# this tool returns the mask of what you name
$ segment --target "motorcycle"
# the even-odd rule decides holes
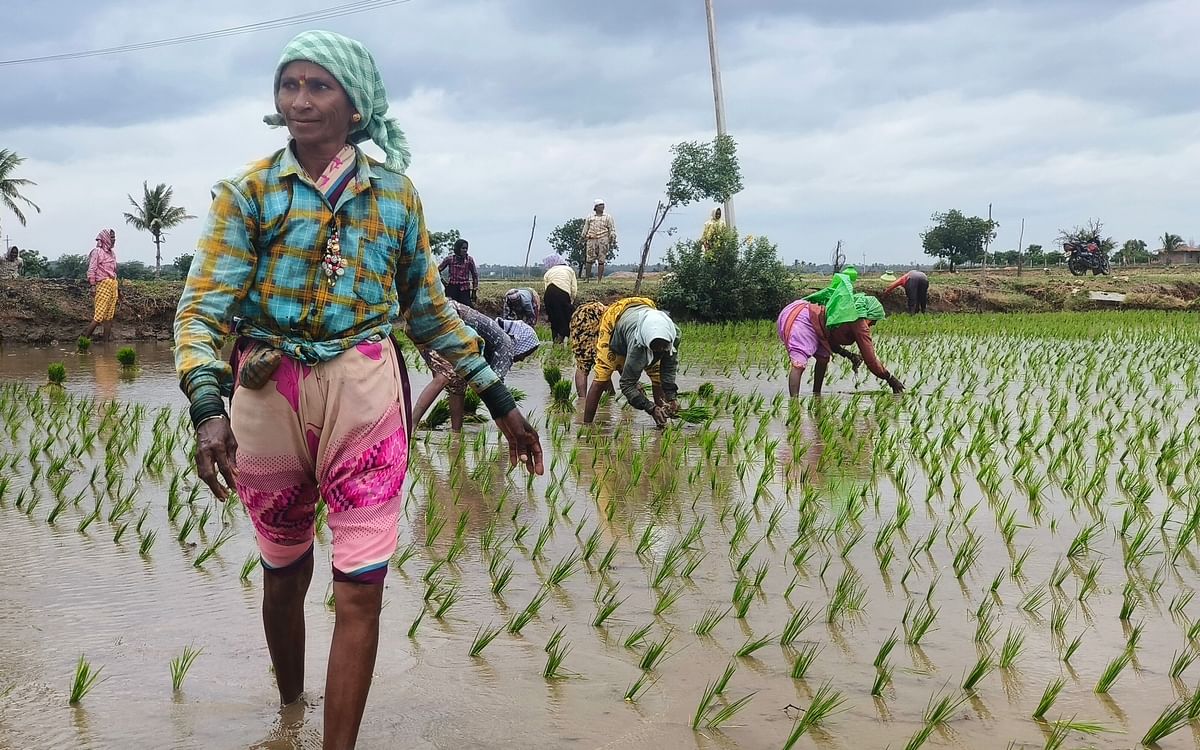
[[[1090,270],[1093,275],[1108,274],[1110,270],[1109,259],[1097,243],[1092,242],[1085,245],[1081,243],[1067,243],[1062,247],[1067,256],[1067,265],[1070,272],[1076,276],[1083,276]]]

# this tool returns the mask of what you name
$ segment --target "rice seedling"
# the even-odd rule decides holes
[[[627,599],[617,599],[617,590],[614,588],[607,593],[602,600],[598,601],[597,612],[592,621],[592,627],[603,627],[606,621],[613,615],[620,605],[624,603]]]
[[[700,619],[693,627],[693,632],[699,636],[708,636],[723,619],[728,616],[733,609],[729,607],[722,610],[718,607],[714,607],[706,610],[702,615]]]
[[[212,557],[232,538],[234,533],[232,528],[224,528],[218,535],[206,548],[199,553],[193,562],[193,567],[200,568]]]
[[[546,679],[562,679],[571,675],[562,668],[562,664],[571,649],[571,645],[561,640],[561,636],[546,648],[547,659],[542,676]]]
[[[1173,659],[1169,674],[1172,679],[1177,680],[1181,679],[1182,675],[1200,655],[1190,649],[1185,651],[1176,653]]]
[[[1132,652],[1127,649],[1110,661],[1102,673],[1093,691],[1098,694],[1107,694],[1112,686],[1117,680],[1124,669],[1128,666],[1132,659]]]
[[[1060,658],[1064,663],[1069,664],[1072,657],[1082,644],[1082,635],[1075,637],[1072,642],[1064,647],[1060,653]]]
[[[654,615],[660,616],[674,605],[682,596],[685,591],[681,586],[665,588],[660,595],[654,607]]]
[[[173,692],[180,692],[183,681],[195,661],[204,649],[196,649],[190,646],[185,646],[180,656],[173,658],[170,662],[170,669],[172,686]]]
[[[659,641],[652,641],[648,643],[639,663],[640,668],[644,671],[652,671],[666,654],[666,650],[673,637],[671,632],[667,631]]]
[[[139,550],[139,554],[144,557],[148,555],[155,542],[156,536],[156,530],[151,530],[140,537]]]
[[[798,650],[792,663],[790,675],[794,680],[804,679],[815,660],[822,650],[822,648],[819,644],[811,643]]]
[[[1142,739],[1142,744],[1149,747],[1157,747],[1157,743],[1161,740],[1183,728],[1194,721],[1200,711],[1200,690],[1188,697],[1177,701],[1164,708],[1157,719],[1153,722]]]
[[[481,625],[478,628],[468,652],[468,655],[473,658],[478,657],[487,646],[502,632],[503,628],[490,625],[486,626]]]
[[[932,628],[937,617],[940,612],[940,608],[933,608],[928,601],[924,601],[914,611],[911,602],[906,609],[902,622],[905,635],[905,642],[910,645],[919,645],[921,641]]]
[[[407,637],[414,638],[417,630],[427,610],[423,607],[422,607],[407,630]]]
[[[995,664],[992,660],[990,654],[984,654],[979,657],[973,667],[965,676],[962,685],[963,690],[968,691],[972,691],[978,684],[982,680],[995,669]]]
[[[646,637],[652,628],[652,624],[648,624],[635,630],[628,635],[623,642],[623,646],[627,649],[631,650],[635,649],[644,642]]]
[[[827,682],[818,689],[811,700],[808,708],[795,722],[783,746],[784,750],[791,750],[805,733],[814,727],[820,726],[833,715],[841,710],[844,703],[844,696],[838,691],[833,690],[831,684]]]
[[[951,717],[967,700],[966,696],[953,697],[949,695],[943,695],[939,697],[931,697],[923,717],[926,726],[934,729],[947,725]]]
[[[551,572],[547,580],[548,585],[553,586],[559,586],[569,577],[574,573],[575,569],[581,558],[579,551],[573,551],[565,556],[559,561]]]
[[[549,594],[545,589],[539,589],[526,607],[511,618],[507,626],[508,632],[515,635],[519,635],[524,627],[535,617],[536,617]]]
[[[1010,627],[1002,647],[998,664],[1001,669],[1008,669],[1013,667],[1023,648],[1024,644],[1024,633],[1021,631],[1017,631]]]
[[[1048,683],[1032,715],[1034,719],[1041,720],[1054,704],[1066,683],[1065,679],[1061,678],[1057,678]]]
[[[893,673],[890,663],[885,663],[876,667],[876,675],[872,685],[870,694],[874,697],[881,698],[886,687],[892,683]]]
[[[773,642],[775,637],[772,633],[757,639],[749,639],[735,652],[735,656],[742,657],[746,657],[750,656],[757,651]]]
[[[636,703],[643,693],[651,687],[653,683],[648,673],[642,673],[637,678],[627,689],[624,695],[624,700],[629,703]]]
[[[100,681],[100,677],[103,667],[94,668],[81,654],[77,663],[70,689],[69,700],[69,705],[78,705],[82,700]]]

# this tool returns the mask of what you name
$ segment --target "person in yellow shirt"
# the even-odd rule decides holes
[[[725,229],[725,224],[722,218],[722,209],[719,207],[713,209],[710,215],[710,220],[705,223],[703,227],[700,240],[702,249],[706,256],[710,255],[720,234]]]
[[[558,345],[570,337],[570,322],[574,307],[574,300],[577,295],[577,277],[574,270],[561,255],[555,253],[546,257],[542,262],[545,269],[544,279],[545,287],[543,296],[546,312],[551,328],[554,343]]]

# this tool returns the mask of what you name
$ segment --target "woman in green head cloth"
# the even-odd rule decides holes
[[[827,297],[829,303],[823,306],[805,299],[795,301],[783,309],[777,319],[778,334],[788,351],[791,364],[789,379],[789,392],[792,397],[798,396],[803,371],[810,357],[815,358],[813,394],[820,395],[830,358],[834,353],[851,360],[855,370],[864,363],[873,374],[888,383],[895,394],[904,391],[904,385],[885,368],[876,356],[870,330],[874,323],[884,318],[884,310],[878,299],[864,294],[848,292],[843,287]],[[860,354],[852,353],[843,348],[852,343],[856,344]]]
[[[410,155],[403,133],[388,112],[388,98],[373,56],[361,43],[331,32],[308,30],[288,43],[274,73],[274,111],[265,122],[288,128],[288,145],[214,188],[212,205],[178,308],[175,322],[176,366],[197,432],[197,472],[220,501],[234,488],[252,521],[263,567],[263,625],[281,701],[292,704],[304,694],[305,602],[314,567],[313,544],[319,498],[326,503],[336,612],[324,697],[324,750],[353,748],[375,668],[384,580],[396,545],[408,451],[408,386],[402,359],[392,346],[393,323],[401,319],[415,344],[440,353],[458,376],[475,388],[509,442],[511,462],[542,474],[542,453],[537,433],[516,408],[513,397],[482,355],[479,338],[448,303],[431,255],[420,199],[405,172]],[[219,355],[231,320],[237,340],[231,364]],[[370,159],[356,145],[371,139],[387,156],[383,163]]]

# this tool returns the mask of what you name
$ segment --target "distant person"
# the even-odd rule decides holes
[[[578,293],[577,276],[574,270],[561,255],[554,253],[542,260],[545,271],[543,279],[545,286],[543,295],[547,314],[555,345],[564,342],[570,335],[570,323],[574,307],[574,301]]]
[[[657,309],[652,300],[629,296],[606,308],[600,322],[596,346],[595,379],[588,391],[585,405],[584,424],[593,422],[601,394],[614,373],[620,373],[619,388],[630,405],[649,414],[659,428],[666,426],[669,418],[679,411],[676,378],[678,366],[679,331],[668,314]],[[654,399],[647,399],[638,382],[644,372],[650,376]]]
[[[540,315],[541,301],[539,295],[531,288],[514,288],[508,290],[505,295],[501,317],[512,320],[520,320],[531,326],[536,325]]]
[[[588,388],[588,378],[594,367],[596,360],[596,345],[601,319],[606,309],[603,303],[592,301],[577,306],[570,317],[570,339],[576,367],[574,379],[578,396],[582,398],[586,395]],[[608,390],[612,391],[611,380],[604,387]]]
[[[909,314],[923,313],[927,311],[929,280],[927,274],[919,270],[914,269],[902,275],[892,283],[883,291],[884,296],[897,288],[903,286],[906,294],[907,310]]]
[[[502,383],[513,364],[533,354],[541,343],[532,328],[520,321],[493,320],[477,310],[457,302],[452,303],[463,322],[477,333],[483,342],[483,358]],[[461,432],[465,414],[466,379],[456,373],[454,366],[436,350],[424,348],[422,354],[434,377],[419,396],[413,408],[410,432],[419,424],[429,409],[444,390],[448,396],[452,432]]]
[[[479,284],[479,275],[475,261],[469,254],[469,242],[464,239],[459,239],[455,243],[451,254],[441,261],[438,267],[440,273],[449,268],[448,279],[445,287],[448,298],[468,306],[474,306]]]
[[[790,397],[798,397],[803,373],[809,359],[816,358],[813,386],[813,394],[820,396],[827,367],[833,353],[851,360],[855,371],[863,362],[874,375],[887,383],[896,394],[904,390],[903,384],[885,368],[876,356],[870,330],[874,323],[886,317],[882,305],[876,298],[860,293],[842,294],[832,297],[828,307],[802,299],[792,302],[783,309],[777,318],[777,330],[781,341],[787,349],[791,365],[788,381]],[[859,350],[859,355],[846,351],[843,347],[854,342]]]
[[[712,251],[715,247],[716,242],[725,227],[725,223],[722,218],[722,211],[721,207],[716,207],[711,212],[709,221],[705,223],[702,229],[700,240],[702,250],[706,256],[711,255]]]
[[[597,281],[602,280],[609,252],[617,247],[617,238],[614,220],[611,215],[605,214],[605,204],[603,199],[596,199],[594,203],[593,214],[585,218],[582,233],[582,239],[585,244],[585,278],[591,278],[593,262],[597,264]]]
[[[115,231],[111,229],[104,229],[96,236],[96,247],[90,252],[87,279],[94,294],[94,319],[82,335],[91,339],[97,327],[103,325],[103,340],[112,340],[112,325],[118,300],[117,261],[115,251]]]
[[[0,259],[0,280],[15,279],[20,277],[23,266],[23,260],[20,256],[18,247],[14,245],[10,247],[6,253]]]

